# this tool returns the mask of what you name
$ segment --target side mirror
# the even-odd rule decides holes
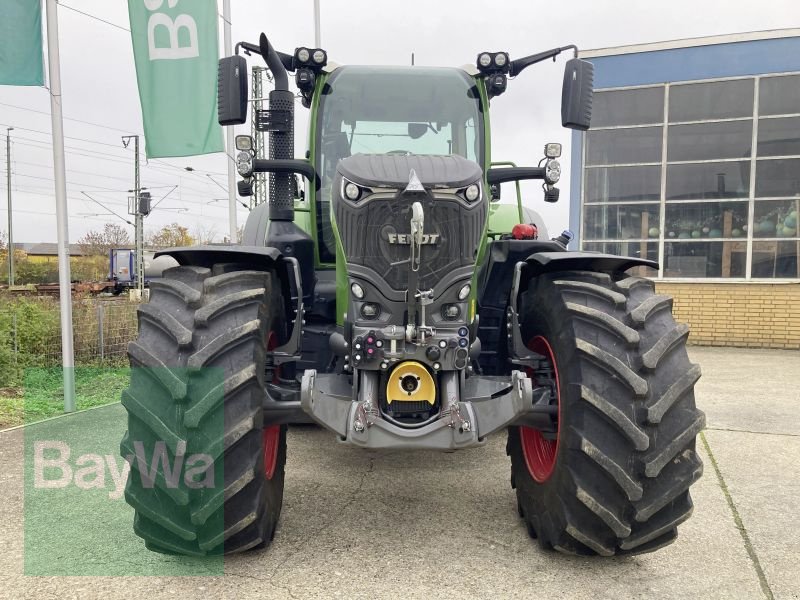
[[[237,55],[220,59],[218,65],[218,122],[223,126],[244,124],[247,120],[248,85],[248,74],[247,63],[244,57]]]
[[[562,92],[562,125],[567,128],[585,131],[590,128],[593,96],[593,64],[577,58],[573,58],[566,63]]]

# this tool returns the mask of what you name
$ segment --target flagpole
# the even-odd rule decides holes
[[[229,208],[229,232],[231,244],[236,244],[238,240],[236,175],[234,159],[236,149],[234,143],[234,129],[232,125],[226,128],[226,147],[227,151]],[[224,24],[223,28],[224,36],[225,56],[231,56],[233,53],[232,45],[230,0],[223,0],[223,18]]]
[[[315,38],[315,47],[320,49],[321,45],[320,17],[320,0],[314,0],[314,16]]]
[[[64,394],[64,409],[67,413],[75,411],[74,351],[73,344],[72,311],[72,302],[69,251],[68,216],[66,192],[64,140],[58,38],[57,0],[46,0],[47,10],[47,31],[48,61],[50,77],[50,93],[56,205],[58,251],[60,315],[62,352],[62,367]]]

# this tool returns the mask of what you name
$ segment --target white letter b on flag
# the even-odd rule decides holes
[[[180,15],[173,21],[165,13],[153,13],[148,20],[148,44],[150,61],[164,59],[171,60],[193,58],[199,56],[198,36],[197,25],[191,16],[184,14]],[[169,34],[169,46],[158,48],[155,44],[155,33],[158,26],[166,27]],[[181,28],[185,28],[189,36],[189,46],[179,46],[179,32]]]

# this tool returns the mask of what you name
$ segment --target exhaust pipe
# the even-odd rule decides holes
[[[271,45],[263,32],[259,39],[260,50],[273,76],[275,88],[269,94],[269,105],[271,125],[269,131],[269,159],[294,159],[294,95],[288,88],[288,74],[278,54]],[[294,221],[294,199],[292,181],[294,174],[288,173],[269,173],[269,218],[273,221]]]

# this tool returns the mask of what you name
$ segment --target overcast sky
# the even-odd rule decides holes
[[[332,60],[341,64],[409,64],[412,51],[418,65],[455,66],[473,62],[479,50],[508,50],[513,58],[572,43],[586,49],[749,31],[800,27],[800,6],[796,0],[764,0],[749,3],[726,0],[671,0],[667,2],[580,0],[565,2],[446,0],[406,0],[399,2],[368,0],[321,0],[322,44]],[[71,241],[107,222],[125,223],[82,195],[83,190],[115,212],[127,216],[127,189],[133,187],[132,150],[123,150],[120,135],[143,132],[129,33],[69,10],[65,5],[128,28],[126,0],[63,0],[59,14],[62,84],[67,154],[67,172]],[[0,85],[0,115],[3,201],[0,205],[0,231],[8,229],[5,196],[5,128],[12,125],[12,190],[14,205],[14,237],[17,242],[56,241],[56,232],[48,90]],[[524,186],[525,202],[543,213],[551,232],[557,233],[568,224],[569,131],[560,127],[560,93],[564,56],[557,61],[538,64],[510,83],[507,93],[491,102],[493,159],[532,165],[539,160],[544,142],[561,141],[565,147],[561,203],[543,206],[541,188],[533,182]],[[180,186],[145,220],[148,231],[177,220],[190,228],[216,229],[219,241],[227,231],[226,156],[217,154],[203,157],[160,159],[144,165],[142,180],[157,199],[174,185]],[[277,49],[288,52],[301,45],[313,45],[313,1],[232,0],[233,39],[256,42],[263,29]],[[297,156],[303,156],[308,111],[298,106]],[[239,224],[246,219],[247,209],[239,208]]]

